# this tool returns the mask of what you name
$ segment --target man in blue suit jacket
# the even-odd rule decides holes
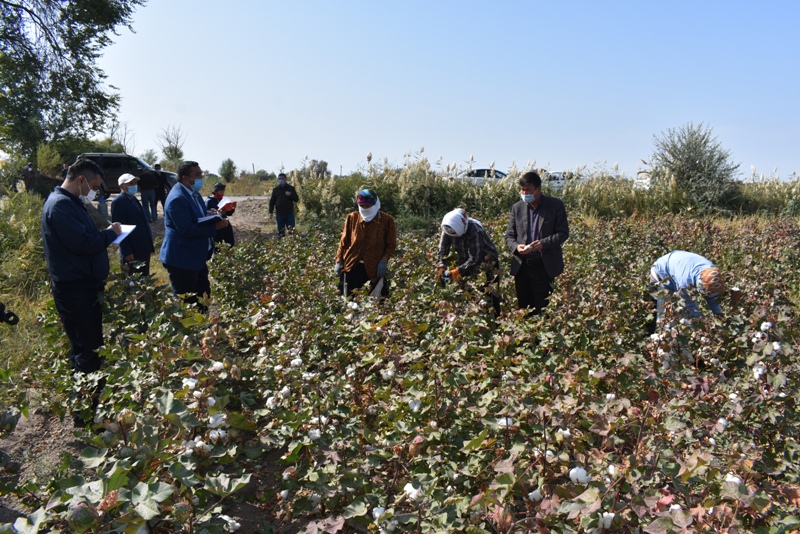
[[[566,212],[563,202],[557,198],[541,195],[541,177],[535,172],[531,171],[524,174],[519,180],[521,200],[513,205],[505,236],[507,245],[513,254],[511,264],[511,275],[515,277],[515,284],[519,308],[532,309],[532,314],[538,314],[548,303],[552,288],[552,281],[565,270],[561,245],[570,236]]]
[[[168,272],[174,296],[189,295],[184,301],[190,304],[198,302],[198,296],[210,295],[207,262],[213,252],[214,237],[218,229],[226,228],[228,220],[220,219],[203,222],[198,221],[207,215],[205,205],[199,192],[203,184],[203,173],[198,163],[193,161],[185,161],[178,167],[178,182],[169,192],[164,209],[165,235],[160,252],[159,260],[163,263]],[[205,311],[205,306],[199,305],[200,309]]]
[[[148,216],[135,195],[138,189],[136,176],[127,173],[119,176],[118,183],[122,193],[113,200],[111,207],[111,215],[112,221],[127,225],[135,225],[134,229],[119,245],[120,258],[123,269],[127,268],[131,274],[142,274],[146,276],[150,274],[150,258],[154,250],[153,238]]]

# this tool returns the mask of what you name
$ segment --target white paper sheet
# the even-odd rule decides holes
[[[136,225],[130,225],[120,224],[121,232],[119,236],[111,244],[118,244],[128,236],[136,227]]]

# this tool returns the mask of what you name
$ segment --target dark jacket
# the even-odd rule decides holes
[[[461,275],[470,275],[484,268],[495,268],[499,265],[498,260],[498,254],[495,246],[488,234],[481,224],[477,223],[470,219],[463,235],[458,237],[451,236],[442,231],[438,252],[438,267],[446,268],[444,261],[448,255],[451,247],[455,248],[460,264],[457,269]]]
[[[569,235],[569,229],[566,212],[563,202],[559,199],[542,195],[538,221],[540,239],[542,243],[541,255],[545,269],[549,277],[553,279],[564,271],[564,264],[561,244],[566,241]],[[516,251],[517,245],[526,244],[528,233],[528,204],[521,200],[513,204],[505,236],[507,246],[512,251],[511,270],[511,275],[515,276],[522,265],[524,259]]]
[[[273,189],[269,204],[269,213],[272,214],[274,212],[280,215],[288,215],[294,213],[294,203],[300,201],[295,188],[288,183],[283,186],[277,186]]]
[[[56,283],[74,282],[103,283],[109,274],[109,263],[106,249],[116,238],[115,231],[108,229],[98,230],[80,199],[57,185],[44,204],[41,221],[41,227],[45,257],[51,279]]]
[[[224,228],[216,230],[215,242],[225,242],[232,246],[235,244],[235,239],[232,225],[229,225]],[[206,209],[209,211],[218,209],[220,201],[217,197],[211,195],[206,198]],[[235,207],[224,215],[220,212],[220,216],[226,219],[235,213]]]
[[[111,210],[111,218],[113,222],[129,225],[136,225],[136,228],[118,245],[121,258],[132,254],[136,260],[142,261],[147,259],[154,251],[154,247],[151,228],[143,208],[138,199],[125,193],[121,193],[112,201]]]
[[[158,188],[158,179],[154,172],[146,171],[140,175],[138,181],[140,190],[154,190]]]
[[[188,188],[181,184],[177,184],[169,191],[164,210],[165,236],[160,251],[159,259],[163,264],[182,269],[194,271],[202,270],[210,256],[212,240],[216,233],[216,229],[213,222],[198,223],[198,219],[205,216],[205,210],[202,198],[199,194],[191,192]]]

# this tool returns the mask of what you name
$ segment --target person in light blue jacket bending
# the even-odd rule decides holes
[[[659,289],[664,288],[668,290],[670,294],[677,292],[684,301],[690,314],[694,317],[702,316],[696,304],[686,290],[691,287],[695,287],[704,297],[711,311],[716,315],[721,313],[719,299],[726,289],[721,277],[719,270],[709,259],[697,254],[680,250],[676,250],[658,258],[651,268],[649,281]],[[660,296],[657,303],[659,321],[663,315],[664,305],[664,298]]]

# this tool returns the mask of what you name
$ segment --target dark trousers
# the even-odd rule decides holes
[[[285,237],[286,227],[289,227],[293,230],[295,226],[295,217],[294,213],[287,214],[283,215],[276,213],[275,217],[278,231],[278,234],[280,238]]]
[[[157,218],[157,203],[156,199],[157,197],[155,189],[149,189],[147,190],[141,190],[141,194],[142,204],[144,211],[146,215],[151,221],[155,221]]]
[[[177,298],[181,295],[187,295],[183,300],[188,304],[193,304],[197,303],[200,310],[204,312],[208,309],[198,302],[198,297],[211,294],[207,266],[204,266],[202,270],[197,271],[182,269],[168,265],[164,265],[168,272],[171,286],[173,291],[173,295]]]
[[[234,246],[235,242],[233,229],[231,224],[221,229],[217,229],[215,237],[215,243],[224,242],[230,245],[230,246]]]
[[[96,371],[100,368],[102,361],[96,351],[103,343],[102,320],[102,309],[99,298],[104,288],[104,283],[83,281],[85,282],[68,282],[52,283],[52,290],[56,308],[59,314],[61,321],[71,345],[71,366],[74,371],[88,373]]]
[[[531,313],[535,315],[539,314],[549,303],[549,297],[552,292],[552,279],[548,276],[541,258],[523,260],[523,264],[515,277],[515,286],[519,309],[532,309]]]
[[[370,282],[370,292],[376,287],[370,280],[363,263],[358,263],[351,271],[342,273],[339,278],[338,287],[340,295],[345,293],[344,287],[346,283],[348,297],[352,296],[353,291],[362,287],[368,282]],[[384,284],[381,290],[381,296],[386,298],[389,294],[389,284],[388,280],[384,279]]]

